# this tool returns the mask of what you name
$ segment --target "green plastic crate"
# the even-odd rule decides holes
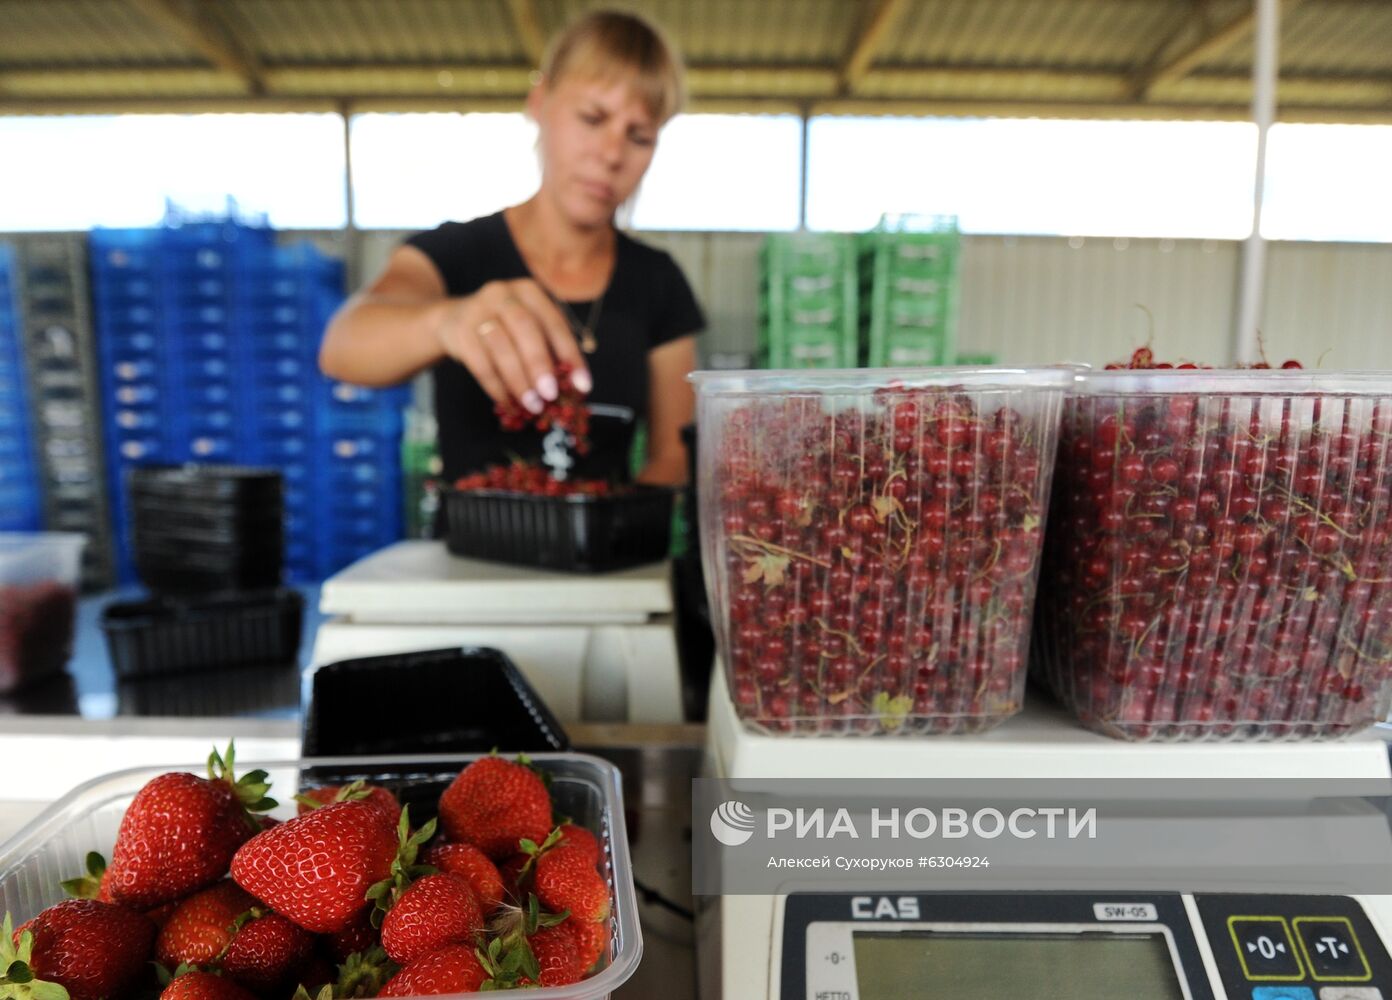
[[[866,361],[872,367],[952,364],[955,359],[960,241],[954,219],[934,220],[928,232],[879,230],[860,236],[860,274],[865,303]]]
[[[773,234],[766,239],[761,254],[760,331],[759,355],[766,367],[791,368],[854,367],[859,357],[860,304],[856,237],[846,234]]]

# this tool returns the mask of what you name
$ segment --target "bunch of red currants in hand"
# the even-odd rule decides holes
[[[557,426],[568,435],[577,454],[584,455],[590,451],[589,428],[589,412],[584,395],[571,380],[572,366],[562,361],[556,367],[556,377],[560,389],[556,400],[544,401],[541,413],[533,414],[514,400],[504,404],[495,404],[494,410],[503,430],[513,432],[524,430],[531,427],[544,433]]]
[[[713,607],[737,714],[751,727],[773,733],[920,734],[976,731],[990,727],[1019,710],[1061,388],[1054,392],[899,386],[890,388],[717,397],[703,403],[702,434],[715,443],[711,474],[701,488],[707,566],[717,566]]]
[[[1115,374],[1091,375],[1065,404],[1037,620],[1038,657],[1054,690],[1088,726],[1129,739],[1293,738],[1344,734],[1383,718],[1392,681],[1392,396],[1370,395],[1360,388],[1285,388],[1276,380],[1248,384],[1224,373],[1176,372],[1150,376],[1149,387],[1114,387]]]
[[[528,495],[553,497],[568,496],[607,496],[613,494],[613,487],[607,481],[577,479],[561,481],[552,478],[548,470],[542,466],[518,462],[508,465],[493,465],[481,472],[462,477],[455,482],[455,489],[466,492],[485,491],[504,491]]]

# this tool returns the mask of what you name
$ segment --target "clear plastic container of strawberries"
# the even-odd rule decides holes
[[[33,1000],[113,1000],[149,996],[170,1000],[271,1000],[464,995],[492,989],[520,990],[519,996],[592,1000],[610,995],[637,968],[641,947],[618,771],[602,760],[575,754],[392,759],[342,758],[271,764],[237,775],[231,748],[211,756],[205,770],[136,769],[93,780],[66,796],[10,841],[0,859],[0,983],[22,984]]]
[[[1046,549],[1035,658],[1056,693],[1088,727],[1127,740],[1306,739],[1347,735],[1385,718],[1392,694],[1392,373],[1312,371],[1288,361],[1283,369],[1216,370],[1160,363],[1143,347],[1126,366],[1081,374],[1064,411]]]
[[[1027,649],[1060,409],[1074,369],[892,369],[816,372],[696,373],[702,550],[716,634],[736,714],[748,728],[773,735],[920,735],[982,731],[1020,711],[1024,692]]]

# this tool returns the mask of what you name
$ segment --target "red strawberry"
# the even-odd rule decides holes
[[[82,899],[65,901],[45,910],[11,936],[8,916],[4,923],[0,951],[0,967],[7,967],[13,959],[26,960],[35,979],[58,984],[66,988],[72,1000],[96,1000],[121,996],[139,978],[152,954],[155,932],[154,925],[142,915],[114,904]]]
[[[254,995],[227,977],[209,972],[195,970],[179,975],[168,984],[160,995],[158,1000],[255,1000]]]
[[[530,891],[532,871],[531,856],[525,853],[516,853],[498,865],[498,869],[506,894],[513,900],[520,903],[526,899],[526,895]]]
[[[344,963],[350,955],[365,952],[378,941],[378,931],[372,926],[369,911],[364,911],[341,930],[327,935],[324,940],[329,954],[336,963]]]
[[[501,903],[504,892],[503,882],[497,868],[489,858],[471,844],[438,842],[427,848],[422,857],[423,863],[437,868],[441,871],[461,876],[468,881],[486,914]]]
[[[223,972],[251,991],[262,995],[279,993],[294,985],[300,973],[312,955],[313,939],[309,933],[279,914],[270,913],[252,917],[237,929],[221,961]]]
[[[230,868],[237,883],[282,915],[309,931],[329,934],[344,929],[367,907],[366,890],[389,876],[398,841],[377,810],[361,802],[341,802],[315,810],[259,833],[237,851]]]
[[[338,971],[335,965],[319,954],[313,954],[301,968],[297,978],[299,987],[312,994],[317,992],[322,986],[333,984],[338,980]]]
[[[491,755],[471,763],[460,773],[441,797],[439,805],[440,823],[450,841],[471,843],[492,859],[504,859],[517,851],[521,840],[528,839],[540,843],[551,830],[551,801],[541,778],[525,765]]]
[[[161,929],[156,942],[155,952],[156,960],[170,970],[182,964],[199,965],[210,963],[220,955],[232,939],[236,919],[255,905],[256,899],[234,882],[224,881],[199,892],[178,904]]]
[[[526,939],[537,963],[538,973],[536,984],[544,987],[567,985],[579,982],[587,966],[581,964],[580,947],[571,929],[571,920],[554,926],[542,926]],[[523,978],[518,985],[533,985],[529,979]]]
[[[476,955],[473,944],[455,944],[447,946],[419,959],[396,974],[379,992],[378,997],[404,997],[471,992],[478,991],[490,977]]]
[[[601,850],[597,837],[589,830],[571,823],[564,823],[558,827],[560,838],[556,846],[582,851],[589,860],[591,865],[597,867],[601,858]]]
[[[608,921],[596,921],[592,922],[569,920],[567,922],[576,941],[581,964],[582,971],[588,971],[603,957],[608,953],[610,938],[610,930]]]
[[[476,895],[466,879],[457,875],[442,873],[424,877],[410,885],[390,909],[381,925],[382,946],[394,961],[406,965],[449,944],[471,944],[484,926],[484,915]]]
[[[303,814],[313,809],[340,801],[362,801],[379,809],[394,828],[399,821],[401,806],[394,794],[384,787],[367,784],[359,780],[345,786],[325,786],[308,790],[295,797],[298,804],[298,814]]]
[[[542,904],[549,910],[556,912],[567,910],[574,919],[585,921],[597,921],[606,919],[611,911],[608,885],[598,873],[584,852],[557,846],[542,853],[536,859],[534,879],[535,891]]]
[[[112,895],[121,904],[143,910],[184,896],[224,877],[234,852],[260,828],[248,811],[271,808],[275,803],[264,795],[269,788],[264,771],[255,771],[234,782],[232,771],[234,751],[230,745],[225,760],[215,752],[210,756],[207,780],[185,772],[163,774],[149,782],[138,792],[123,816],[108,873]]]

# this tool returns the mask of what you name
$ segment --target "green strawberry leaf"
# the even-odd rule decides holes
[[[30,965],[33,942],[32,934],[28,931],[21,932],[18,942],[14,941],[12,917],[7,911],[0,925],[0,996],[9,1000],[70,1000],[68,992],[62,985],[36,979]]]
[[[335,995],[346,1000],[354,1000],[358,998],[375,997],[385,983],[397,973],[400,967],[389,958],[380,946],[374,946],[366,951],[350,955],[340,967]]]
[[[106,869],[106,861],[100,853],[94,851],[87,854],[85,860],[86,875],[64,880],[60,884],[66,894],[74,898],[87,899],[95,899],[99,896],[102,878]]]

